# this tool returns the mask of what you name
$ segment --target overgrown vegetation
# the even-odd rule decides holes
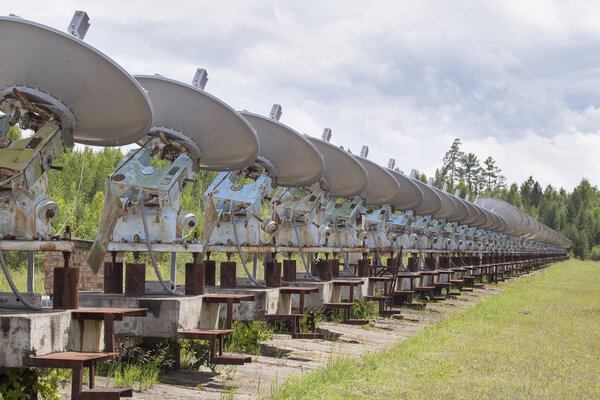
[[[174,340],[160,340],[150,345],[142,345],[136,338],[131,337],[117,338],[116,349],[117,355],[114,360],[107,361],[99,364],[97,370],[98,375],[105,375],[108,379],[108,384],[117,387],[132,387],[140,391],[151,387],[158,382],[159,373],[163,370],[170,369],[178,360],[176,350],[179,344]]]
[[[29,400],[32,393],[38,392],[39,398],[46,400],[57,400],[63,398],[59,393],[59,386],[63,388],[70,378],[70,370],[58,369],[41,369],[34,368],[26,370],[29,373],[21,373],[8,369],[0,374],[0,400]]]
[[[260,354],[261,343],[272,338],[273,330],[267,322],[263,321],[233,321],[233,333],[225,338],[225,350],[232,352],[243,352],[257,355]]]
[[[553,266],[531,276],[525,276],[511,282],[503,292],[480,303],[462,313],[457,314],[387,351],[367,355],[361,358],[341,358],[333,360],[321,370],[293,377],[273,395],[273,399],[438,399],[596,399],[600,390],[600,323],[600,264],[571,260]]]
[[[370,319],[379,315],[379,306],[377,301],[372,301],[361,298],[359,299],[355,299],[350,311],[350,318],[355,319]],[[314,319],[315,323],[329,320],[336,323],[339,323],[344,320],[344,310],[340,309],[336,310],[328,310],[321,307],[317,307],[311,310],[311,313]]]

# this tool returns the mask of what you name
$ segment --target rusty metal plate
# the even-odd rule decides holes
[[[368,182],[367,172],[360,162],[356,158],[346,151],[326,141],[312,137],[306,136],[309,141],[319,150],[323,157],[325,165],[325,171],[323,175],[326,179],[329,185],[329,194],[336,197],[352,197],[360,194],[366,190]]]
[[[259,154],[274,164],[277,169],[276,181],[278,185],[296,187],[309,185],[319,180],[325,171],[325,164],[322,156],[315,146],[302,135],[291,128],[273,119],[246,111],[239,112],[250,124],[255,130],[259,140]]]
[[[408,177],[399,172],[388,169],[389,172],[394,176],[400,187],[400,191],[393,204],[397,210],[411,210],[422,202],[423,198],[423,192],[416,183],[415,183]]]
[[[380,166],[374,162],[365,158],[356,155],[356,158],[366,170],[368,174],[368,185],[366,191],[366,203],[372,205],[376,205],[393,204],[393,202],[400,192],[400,187],[397,181],[388,170]]]
[[[201,89],[178,81],[158,76],[134,76],[148,93],[153,105],[155,116],[152,130],[164,132],[169,138],[180,142],[189,150],[196,170],[200,169],[221,171],[242,169],[255,160],[259,147],[257,135],[248,122],[237,112],[224,102]]]
[[[13,17],[0,17],[0,91],[5,92],[14,86],[31,88],[44,93],[58,100],[70,109],[76,120],[64,125],[73,125],[73,138],[75,142],[100,146],[114,146],[134,143],[148,133],[153,119],[153,111],[149,100],[142,88],[129,74],[111,59],[88,44],[65,33],[37,23]]]
[[[440,209],[442,205],[440,196],[432,187],[418,180],[411,178],[410,179],[420,188],[423,194],[423,199],[420,204],[416,206],[414,211],[416,215],[431,215]]]

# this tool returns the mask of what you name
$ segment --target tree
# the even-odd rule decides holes
[[[459,173],[460,179],[464,180],[470,192],[476,194],[477,192],[477,182],[478,176],[481,172],[480,163],[477,157],[474,153],[469,153],[462,156],[460,160],[460,164]]]
[[[510,187],[504,199],[507,202],[518,208],[522,206],[521,196],[519,192],[519,188],[517,184],[513,183]]]
[[[462,143],[460,138],[455,138],[449,150],[445,154],[443,160],[443,166],[441,172],[443,175],[448,177],[449,184],[453,185],[457,182],[458,178],[457,174],[459,167],[460,161],[464,154],[460,149]]]
[[[490,194],[500,189],[504,186],[505,182],[505,177],[501,173],[501,169],[496,165],[496,161],[489,155],[484,162],[484,165],[482,175],[484,179],[485,183],[485,190]]]

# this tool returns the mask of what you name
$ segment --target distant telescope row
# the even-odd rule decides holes
[[[0,75],[1,97],[11,96],[15,89],[42,104],[48,104],[48,110],[60,117],[63,132],[70,133],[71,142],[100,146],[120,146],[134,143],[143,144],[149,134],[157,133],[178,144],[189,153],[196,171],[201,169],[220,171],[239,170],[259,160],[279,186],[306,187],[317,183],[333,197],[348,198],[360,195],[368,205],[391,205],[395,211],[411,211],[415,214],[458,223],[563,248],[571,247],[571,241],[513,206],[494,198],[478,198],[473,202],[427,184],[396,171],[394,159],[385,168],[368,159],[368,147],[364,147],[359,155],[353,155],[330,142],[332,132],[327,128],[320,139],[301,134],[280,122],[281,108],[275,105],[268,117],[246,111],[237,112],[225,103],[204,91],[207,78],[206,70],[198,70],[191,85],[157,75],[131,76],[107,56],[82,41],[87,29],[85,25],[73,27],[70,35],[46,26],[15,17],[0,17],[0,24]]]

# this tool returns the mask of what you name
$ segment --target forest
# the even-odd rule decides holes
[[[584,177],[570,194],[563,188],[556,188],[550,185],[543,188],[532,175],[525,182],[508,184],[495,160],[488,156],[482,163],[477,154],[461,152],[461,141],[457,137],[442,158],[441,164],[432,178],[435,186],[441,188],[445,185],[450,192],[458,191],[461,197],[469,196],[472,201],[478,195],[499,198],[513,204],[551,228],[563,234],[574,242],[570,252],[574,257],[600,259],[600,193],[597,187],[591,185]],[[47,195],[59,205],[60,213],[52,223],[54,234],[62,233],[67,225],[71,227],[73,237],[94,240],[103,204],[106,178],[125,156],[119,148],[103,148],[99,150],[83,147],[65,152],[55,163],[63,170],[51,170],[48,175],[48,186]],[[197,230],[201,229],[203,206],[202,195],[217,173],[202,171],[197,174],[194,182],[188,185],[183,193],[183,209],[194,213],[200,218]],[[16,126],[9,134],[9,138],[16,139],[21,135]],[[417,174],[418,178],[427,182],[427,177],[423,174]]]

